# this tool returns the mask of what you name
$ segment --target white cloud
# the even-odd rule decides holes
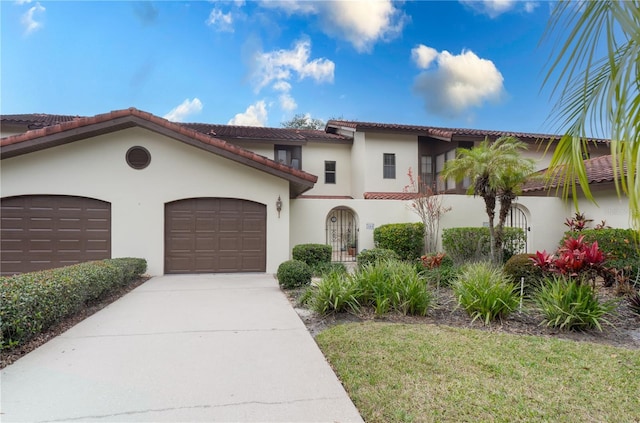
[[[213,27],[218,31],[225,32],[234,32],[233,23],[233,19],[231,11],[225,14],[218,8],[212,9],[208,18],[206,21],[206,24]]]
[[[427,69],[433,61],[437,58],[438,54],[437,50],[433,48],[420,44],[411,51],[413,60],[420,69]]]
[[[236,114],[233,118],[228,121],[228,125],[253,126],[265,126],[267,119],[267,111],[265,102],[261,100],[251,105],[246,109],[244,113],[240,113]]]
[[[26,12],[22,15],[21,20],[22,25],[25,27],[25,33],[29,34],[37,30],[42,27],[42,22],[36,21],[36,16],[40,17],[44,13],[46,9],[38,2],[33,6]]]
[[[197,97],[192,100],[186,99],[179,105],[163,116],[166,119],[173,122],[183,122],[186,117],[195,113],[199,113],[203,107],[202,103]]]
[[[296,109],[298,105],[297,104],[294,98],[287,92],[285,92],[279,96],[280,105],[283,110],[290,112]]]
[[[32,0],[16,0],[15,3],[15,4],[20,5],[31,3]]]
[[[485,14],[493,19],[504,13],[517,9],[521,6],[524,11],[528,13],[533,12],[538,5],[538,3],[534,1],[522,0],[460,0],[461,3],[475,11],[482,14]]]
[[[256,86],[256,92],[273,82],[278,82],[291,79],[296,73],[299,80],[310,78],[318,82],[333,82],[335,65],[331,60],[322,58],[309,61],[310,56],[311,44],[309,41],[298,41],[292,50],[280,50],[264,53],[260,52],[255,55],[255,71],[253,76]]]
[[[416,77],[414,85],[414,91],[424,98],[426,108],[429,112],[439,115],[450,117],[458,116],[470,108],[481,106],[484,102],[500,100],[504,94],[503,77],[492,61],[480,58],[470,50],[463,51],[458,55],[453,55],[447,51],[437,52],[436,65],[435,69],[423,68],[428,69]]]
[[[279,8],[290,14],[318,15],[323,32],[333,37],[344,39],[353,45],[358,52],[368,52],[379,41],[387,41],[399,35],[408,19],[407,15],[396,7],[396,3],[390,0],[322,1],[316,2],[304,0],[292,1],[262,1],[263,7]]]

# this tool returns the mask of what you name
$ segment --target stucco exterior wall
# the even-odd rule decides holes
[[[196,197],[222,197],[244,199],[264,204],[267,208],[267,272],[275,272],[278,265],[289,256],[289,184],[285,180],[140,128],[132,128],[9,159],[2,160],[0,189],[3,197],[30,194],[52,194],[90,197],[110,202],[112,206],[112,257],[134,256],[148,259],[148,274],[157,275],[164,273],[164,204],[175,200]],[[151,155],[151,163],[145,170],[135,170],[126,165],[125,154],[134,144],[148,149]],[[280,218],[275,210],[275,202],[279,195],[284,203]]]
[[[336,144],[309,143],[303,147],[302,152],[303,170],[318,176],[318,180],[314,188],[306,192],[305,195],[317,195],[346,196],[351,195],[351,177],[352,173],[351,164],[351,145]],[[325,184],[325,161],[336,161],[336,184]]]
[[[351,151],[351,197],[362,199],[365,191],[365,171],[366,155],[365,134],[361,132],[355,132],[353,135],[353,143]]]
[[[623,195],[619,197],[615,192],[615,188],[611,187],[611,191],[597,191],[593,192],[596,203],[588,200],[581,196],[578,203],[580,212],[585,214],[585,218],[594,220],[589,227],[592,227],[604,220],[607,225],[616,228],[621,228],[625,229],[631,227],[628,196]],[[567,201],[567,217],[572,217],[575,212],[573,201]]]
[[[373,231],[375,227],[390,223],[419,222],[419,217],[409,209],[409,202],[390,200],[361,200],[296,199],[291,201],[291,215],[290,248],[302,243],[326,243],[326,220],[329,213],[334,207],[346,207],[356,212],[358,223],[358,250],[374,248]],[[564,217],[567,211],[567,204],[555,197],[522,197],[516,203],[525,213],[530,230],[528,234],[528,251],[544,250],[551,251],[555,250],[565,230]],[[455,227],[479,227],[489,224],[482,199],[464,195],[445,195],[443,202],[443,207],[451,207],[451,211],[442,216],[440,229]]]
[[[354,159],[363,161],[365,176],[364,192],[402,192],[404,187],[410,183],[407,176],[409,168],[413,169],[414,173],[418,171],[418,147],[417,136],[390,134],[368,133],[366,136],[366,150],[365,155]],[[396,175],[395,179],[387,179],[383,178],[383,154],[390,153],[395,154],[396,166]]]

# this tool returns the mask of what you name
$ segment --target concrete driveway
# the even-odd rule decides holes
[[[53,422],[58,421],[165,421],[177,422],[212,421],[362,422],[361,418],[322,354],[271,275],[259,274],[187,275],[155,277],[122,298],[1,371],[1,421]]]

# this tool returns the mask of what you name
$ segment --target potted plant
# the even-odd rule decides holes
[[[350,238],[348,244],[348,254],[351,256],[355,256],[357,251],[357,244],[355,239],[354,238]]]

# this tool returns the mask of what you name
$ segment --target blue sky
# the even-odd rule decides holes
[[[374,1],[319,2],[309,1],[216,1],[97,2],[1,1],[0,111],[4,114],[33,113],[92,115],[132,106],[175,121],[275,126],[299,113],[325,120],[335,117],[365,121],[534,132],[556,132],[547,119],[553,105],[549,87],[541,91],[550,44],[538,45],[549,19],[552,3],[546,2],[500,0],[490,1],[428,1],[406,2]]]

